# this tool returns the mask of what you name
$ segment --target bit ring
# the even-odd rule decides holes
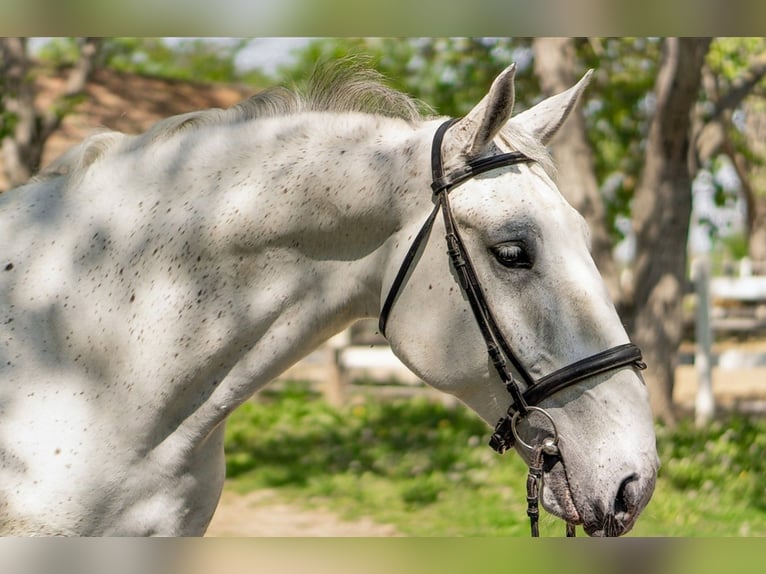
[[[522,417],[520,412],[515,412],[511,421],[511,429],[514,437],[518,444],[530,451],[535,449],[523,440],[517,431],[517,425],[519,420],[528,416],[530,412],[538,412],[548,419],[551,424],[553,431],[553,435],[545,438],[542,445],[543,452],[553,455],[558,454],[558,431],[554,421],[550,414],[542,408],[529,406],[526,412]]]

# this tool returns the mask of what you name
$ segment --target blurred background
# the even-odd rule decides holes
[[[589,69],[596,70],[582,104],[553,145],[560,190],[590,224],[594,257],[629,332],[644,353],[663,466],[655,497],[634,530],[635,535],[712,536],[766,535],[766,419],[766,39],[759,37],[405,37],[58,37],[0,38],[0,192],[15,187],[85,136],[102,127],[137,134],[166,116],[209,107],[227,107],[271,85],[300,86],[318,61],[353,56],[366,58],[395,87],[425,102],[437,115],[460,116],[480,99],[497,73],[513,61],[517,63],[517,112],[572,85]],[[423,385],[394,358],[373,322],[361,321],[312,354],[234,414],[227,431],[228,483],[210,534],[225,536],[274,533],[287,536],[526,535],[523,463],[514,457],[497,458],[485,445],[489,430],[463,407]],[[564,527],[551,518],[542,528],[559,535]],[[281,11],[269,13],[273,27]]]

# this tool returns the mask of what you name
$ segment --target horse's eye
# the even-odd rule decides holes
[[[498,262],[504,266],[510,268],[523,268],[527,269],[532,267],[532,258],[522,243],[504,243],[492,247],[491,250]]]

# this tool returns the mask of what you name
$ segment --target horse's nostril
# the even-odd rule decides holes
[[[591,536],[605,536],[609,537],[622,535],[630,530],[642,506],[642,498],[641,483],[639,475],[634,473],[625,478],[620,484],[611,509],[605,511],[603,503],[599,503],[594,509],[595,519],[591,522],[583,522],[584,530]]]
[[[637,474],[632,474],[624,479],[620,485],[614,503],[614,514],[619,515],[622,513],[631,513],[637,508],[639,495],[638,488],[638,480],[639,478]]]

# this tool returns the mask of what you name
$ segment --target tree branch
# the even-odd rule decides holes
[[[49,108],[42,117],[41,133],[44,141],[59,128],[65,116],[70,110],[76,97],[85,92],[90,77],[95,70],[96,60],[103,42],[102,38],[79,38],[80,56],[68,74],[65,89],[62,95],[58,97],[54,105]]]
[[[744,100],[750,94],[755,92],[758,85],[766,75],[766,53],[755,56],[749,66],[740,76],[733,81],[728,91],[722,96],[719,92],[719,86],[712,74],[706,73],[703,85],[709,98],[714,104],[713,112],[708,118],[703,119],[697,114],[695,133],[695,140],[696,166],[703,164],[723,149],[727,139],[726,133],[730,127],[730,120],[731,114]]]
[[[761,53],[752,60],[749,67],[737,78],[733,82],[731,87],[726,94],[717,101],[713,117],[715,118],[738,107],[747,96],[766,75],[766,53]]]
[[[27,50],[27,41],[23,38],[0,38],[0,52],[2,59],[0,66],[3,82],[3,90],[0,94],[0,118],[5,123],[2,127],[2,143],[3,165],[9,184],[13,186],[23,183],[39,168],[45,143],[60,126],[66,114],[70,113],[87,87],[87,83],[95,68],[102,41],[98,38],[86,38],[78,41],[80,56],[68,74],[63,92],[47,110],[39,110],[35,103],[35,84],[30,74],[31,64]]]

